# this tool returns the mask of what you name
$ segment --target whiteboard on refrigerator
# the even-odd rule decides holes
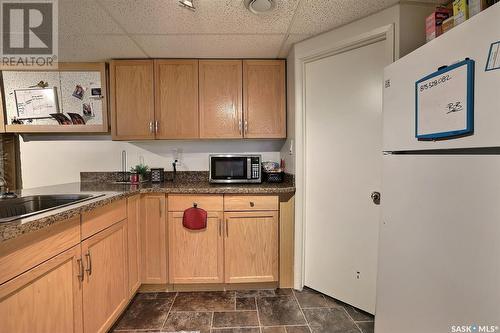
[[[427,76],[416,82],[415,86],[416,102],[415,117],[416,122],[415,135],[418,140],[435,140],[444,139],[473,134],[474,82],[474,60],[467,59],[458,63],[443,68]]]

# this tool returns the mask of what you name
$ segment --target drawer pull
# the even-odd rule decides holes
[[[254,202],[250,202],[250,207],[254,207],[255,205],[255,203]]]
[[[92,265],[91,254],[89,250],[85,255],[85,256],[87,260],[87,268],[84,270],[88,273],[89,277],[92,273]]]
[[[78,270],[79,272],[77,276],[79,280],[79,281],[83,282],[84,278],[84,272],[83,261],[80,257],[80,259],[77,259]]]

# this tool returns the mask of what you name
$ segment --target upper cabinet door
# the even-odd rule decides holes
[[[286,89],[285,82],[285,61],[281,60],[243,60],[243,90],[244,112],[244,137],[249,138],[286,138],[286,104],[285,93]]]
[[[112,135],[114,140],[154,139],[154,69],[152,60],[118,60],[111,62],[110,77],[111,108],[112,120]]]
[[[243,130],[242,107],[242,60],[205,60],[199,62],[199,68],[200,92],[199,90],[200,134],[200,138],[241,138]]]
[[[155,123],[156,139],[190,139],[199,137],[198,98],[198,60],[155,60],[155,113],[156,119]]]

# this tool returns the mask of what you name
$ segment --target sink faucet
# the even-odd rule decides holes
[[[121,177],[123,182],[127,180],[126,178],[127,170],[127,153],[124,149],[121,154]]]
[[[7,186],[7,182],[4,177],[5,176],[0,176],[0,199],[15,198],[17,198],[17,195],[13,192],[11,192]]]
[[[173,181],[175,181],[176,175],[176,171],[177,173],[176,166],[178,161],[176,158],[172,164],[173,168]]]

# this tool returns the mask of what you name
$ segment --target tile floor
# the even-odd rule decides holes
[[[361,333],[374,333],[374,317],[348,305],[328,297],[309,289],[305,289],[301,292],[289,289],[277,289],[275,290],[259,290],[216,292],[138,293],[112,330],[114,332],[187,332],[214,333]]]

